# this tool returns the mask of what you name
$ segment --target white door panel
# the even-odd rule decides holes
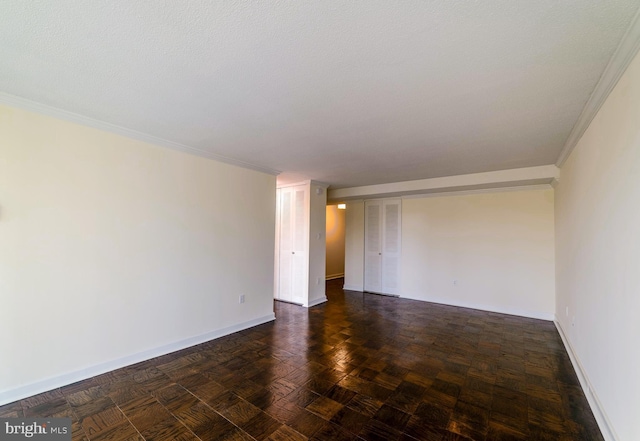
[[[398,294],[401,247],[401,200],[397,199],[366,201],[365,206],[365,268],[364,287],[365,291],[387,294]]]

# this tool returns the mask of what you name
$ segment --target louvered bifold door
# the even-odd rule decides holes
[[[398,284],[399,279],[401,248],[401,200],[387,200],[383,201],[383,219],[382,262],[382,292],[386,294],[399,294]]]
[[[382,293],[382,221],[382,201],[367,201],[365,204],[365,258],[364,291]]]
[[[293,201],[292,200],[293,192],[287,188],[280,190],[280,235],[279,266],[278,299],[286,301],[292,301],[292,267],[294,252],[294,232],[292,228]]]
[[[291,301],[298,303],[304,303],[307,291],[308,272],[307,257],[307,229],[305,208],[307,204],[305,200],[307,193],[304,188],[298,188],[296,187],[292,193],[293,199],[293,214],[292,218],[293,226],[292,273],[292,296]]]

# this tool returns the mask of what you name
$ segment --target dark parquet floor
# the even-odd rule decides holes
[[[328,303],[308,309],[276,301],[276,321],[0,407],[0,417],[36,416],[41,417],[65,416],[73,419],[73,440],[408,440],[603,440],[555,327],[551,322],[341,290],[342,279],[327,284]]]

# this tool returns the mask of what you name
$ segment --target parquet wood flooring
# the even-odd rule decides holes
[[[551,322],[396,298],[343,291],[341,278],[327,283],[328,302],[309,309],[275,301],[276,321],[0,407],[0,417],[36,416],[41,417],[64,416],[73,418],[73,440],[295,440],[437,440],[603,440],[555,326]]]

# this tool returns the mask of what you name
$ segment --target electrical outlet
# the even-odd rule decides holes
[[[243,294],[242,293],[239,297],[239,303],[242,304],[245,302],[245,295]]]

